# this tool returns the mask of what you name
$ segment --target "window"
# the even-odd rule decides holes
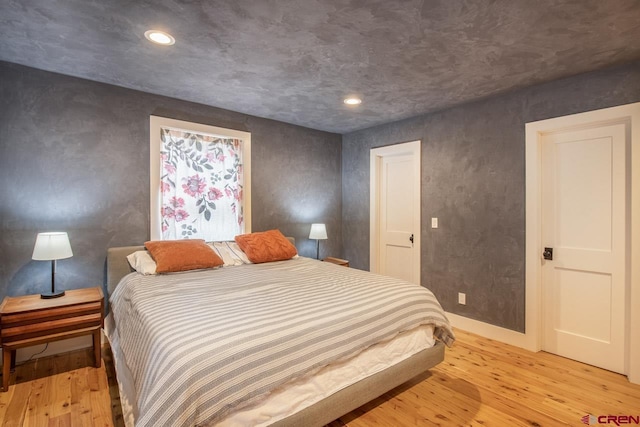
[[[250,190],[250,133],[152,116],[150,120],[150,159],[151,227],[150,234],[152,240],[166,240],[200,238],[207,241],[220,240],[232,240],[236,235],[251,232]]]

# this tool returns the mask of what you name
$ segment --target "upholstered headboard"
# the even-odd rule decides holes
[[[107,291],[109,296],[117,286],[121,279],[128,274],[134,271],[131,267],[126,257],[132,253],[141,250],[145,250],[144,246],[127,246],[125,247],[115,247],[107,249]],[[295,246],[295,238],[291,237],[286,238]]]
[[[116,287],[122,278],[133,271],[126,257],[132,253],[141,250],[145,250],[144,246],[128,246],[126,247],[116,247],[107,249],[107,293],[110,295]]]

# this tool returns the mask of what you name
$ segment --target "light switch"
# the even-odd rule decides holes
[[[438,228],[438,218],[431,218],[431,228]]]

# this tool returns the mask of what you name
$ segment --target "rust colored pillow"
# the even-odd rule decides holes
[[[236,236],[235,240],[248,257],[251,262],[256,263],[261,263],[284,260],[288,260],[296,255],[297,251],[295,247],[278,229],[262,232],[258,232]]]
[[[145,247],[150,253],[156,263],[156,273],[163,273],[185,271],[218,267],[223,265],[222,259],[215,253],[213,249],[202,240],[196,239],[192,240],[158,241],[151,241],[145,242]]]

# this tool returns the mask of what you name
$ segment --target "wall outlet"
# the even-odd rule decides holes
[[[466,305],[466,294],[464,293],[458,293],[458,303],[462,305]]]
[[[436,217],[432,217],[431,220],[431,228],[438,228],[438,218]]]

